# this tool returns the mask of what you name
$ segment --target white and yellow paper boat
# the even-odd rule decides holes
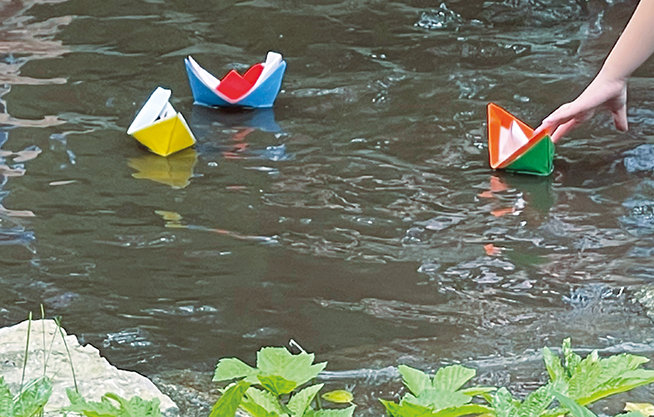
[[[162,156],[166,156],[194,145],[196,140],[183,116],[175,110],[169,101],[171,94],[171,90],[158,87],[146,102],[128,129],[127,133],[156,154]]]

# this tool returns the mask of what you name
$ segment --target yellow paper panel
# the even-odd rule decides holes
[[[195,139],[190,130],[183,117],[178,113],[176,117],[176,122],[172,132],[167,155],[174,153],[194,145],[195,143]]]
[[[133,136],[141,143],[148,148],[154,153],[162,156],[166,156],[191,146],[195,143],[195,139],[180,114],[178,113],[175,117],[155,122],[155,123],[134,133]]]

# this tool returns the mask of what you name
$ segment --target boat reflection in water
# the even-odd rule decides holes
[[[277,124],[273,109],[244,109],[230,110],[193,106],[191,121],[191,126],[198,138],[197,149],[201,154],[219,152],[224,159],[261,158],[276,160],[287,159],[284,145],[276,146],[268,146],[264,149],[254,149],[252,135],[257,132],[273,133],[277,135],[283,133],[281,127]]]
[[[265,132],[277,133],[282,131],[281,127],[276,122],[273,108],[259,109],[234,109],[236,110],[211,108],[195,105],[192,109],[191,122],[193,128],[197,135],[201,137],[211,131],[212,127],[227,128],[238,128],[245,129],[247,128],[258,129]]]
[[[187,187],[194,174],[194,170],[200,156],[220,154],[225,159],[261,158],[275,161],[288,159],[285,145],[269,145],[262,149],[253,149],[247,137],[254,132],[281,133],[281,127],[276,123],[273,109],[232,110],[228,111],[194,105],[190,125],[198,140],[194,148],[185,150],[166,157],[162,157],[151,153],[145,153],[141,156],[128,159],[128,166],[136,171],[132,176],[137,179],[146,179],[178,189]]]
[[[485,199],[489,199],[492,203],[491,214],[496,217],[501,217],[508,214],[518,215],[526,208],[530,206],[534,209],[531,217],[546,216],[549,211],[554,205],[556,201],[555,196],[552,191],[552,181],[551,177],[537,177],[521,175],[516,175],[500,173],[494,173],[490,178],[489,189],[479,194],[478,197]]]
[[[194,149],[187,149],[169,156],[164,157],[149,153],[139,157],[129,159],[128,166],[138,172],[132,173],[132,177],[138,179],[146,179],[155,182],[167,185],[173,188],[178,189],[184,188],[190,184],[190,179],[194,173],[194,169],[197,163],[198,155]]]

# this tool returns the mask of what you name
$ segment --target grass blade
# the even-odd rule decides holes
[[[22,373],[21,380],[19,395],[22,394],[27,364],[28,357],[29,353],[29,344],[31,331],[32,317],[32,312],[30,312],[28,316],[28,327],[26,340],[26,344],[24,358]]]
[[[78,385],[76,379],[76,377],[71,355],[64,336],[61,324],[61,318],[56,316],[55,321],[57,325],[57,330],[61,337],[68,356],[74,383],[75,390],[78,394],[79,392]]]

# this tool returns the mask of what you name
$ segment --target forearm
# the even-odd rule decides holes
[[[641,0],[627,26],[618,40],[604,64],[598,76],[611,80],[626,81],[637,68],[647,60],[654,51],[654,0]]]

